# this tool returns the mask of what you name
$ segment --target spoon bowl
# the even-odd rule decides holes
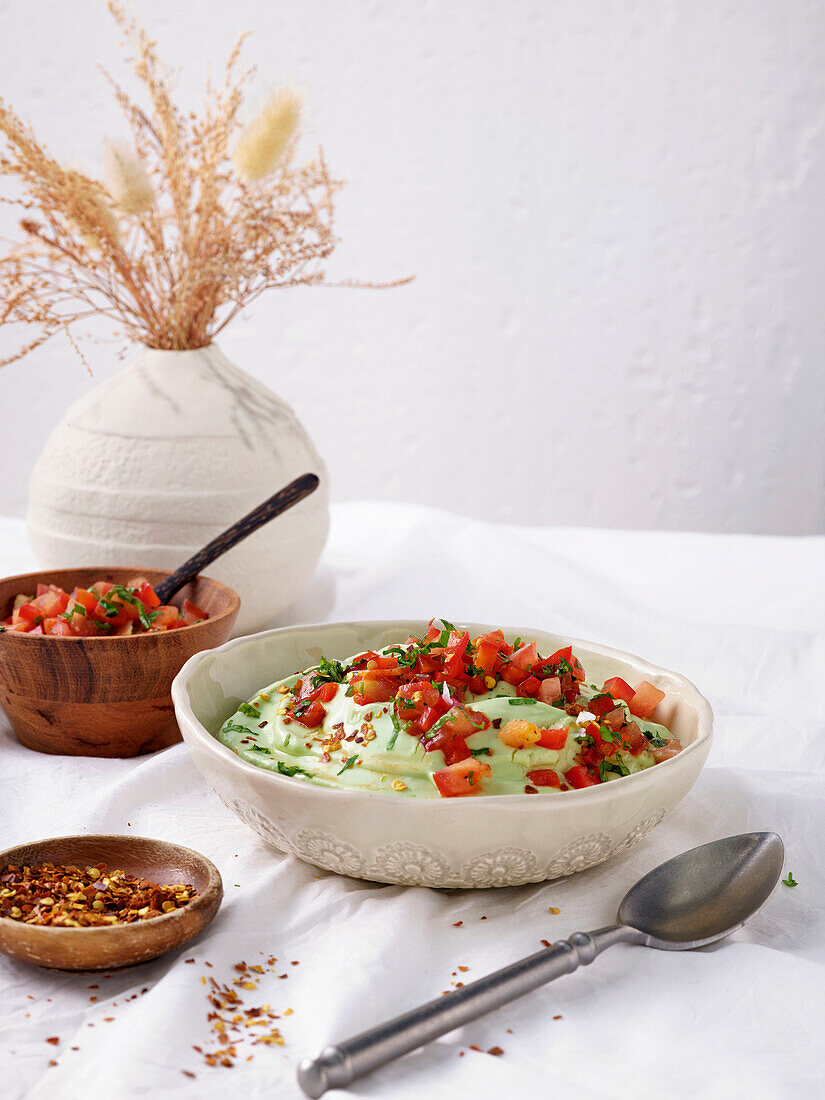
[[[645,934],[645,946],[668,950],[685,950],[711,943],[731,933],[763,905],[778,884],[784,860],[784,845],[776,833],[762,832],[736,835],[701,846],[675,857],[649,872],[628,891],[619,907],[618,922]]]

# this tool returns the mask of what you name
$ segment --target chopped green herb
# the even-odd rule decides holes
[[[259,718],[260,714],[259,710],[247,702],[242,702],[238,708],[238,711],[246,716],[255,718]]]
[[[599,775],[602,782],[606,782],[608,773],[618,774],[620,776],[626,776],[630,774],[629,770],[617,755],[610,760],[606,759],[601,762],[599,766]]]
[[[507,697],[510,705],[532,705],[538,701],[532,698],[512,697]]]
[[[515,650],[517,649],[521,646],[522,640],[520,636],[515,639],[515,640],[513,644],[513,649]]]
[[[251,746],[253,752],[254,751],[260,752],[264,753],[269,754],[269,750],[262,746],[256,745]]]
[[[81,614],[85,616],[86,612],[85,608],[82,604],[76,603],[72,608],[62,613],[59,617],[64,619],[68,622],[70,622],[74,614]]]
[[[222,727],[220,732],[225,733],[233,733],[250,734],[251,732],[243,724],[233,722],[230,718]]]
[[[487,747],[481,747],[483,748],[472,749],[471,747],[470,752],[473,757],[476,757],[488,755],[493,755],[493,750]]]
[[[305,775],[311,779],[311,775],[307,771],[296,765],[292,766],[286,765],[281,761],[277,761],[277,770],[279,773],[289,777],[293,777],[297,775]]]
[[[606,725],[600,725],[599,729],[601,741],[611,743],[615,743],[616,739],[612,731]]]
[[[336,775],[339,776],[344,772],[354,765],[359,758],[357,756],[349,757],[343,766]]]
[[[316,688],[326,682],[332,682],[342,684],[346,683],[346,673],[348,670],[337,660],[330,660],[322,656],[317,669],[311,670],[311,678],[312,686]]]
[[[797,886],[798,884],[797,880],[794,879],[792,872],[789,872],[787,878],[782,879],[783,884],[787,886],[792,888]]]
[[[643,731],[644,735],[653,747],[664,747],[668,741],[660,735],[657,731]]]
[[[390,714],[394,729],[387,743],[386,751],[391,751],[395,744],[399,733],[402,732],[402,726],[393,709]]]

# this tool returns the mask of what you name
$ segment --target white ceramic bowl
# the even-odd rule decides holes
[[[363,791],[323,788],[247,764],[212,736],[240,704],[263,686],[314,664],[322,655],[341,659],[369,648],[377,649],[427,629],[424,621],[375,621],[288,627],[241,638],[191,657],[171,685],[179,727],[198,767],[225,805],[267,842],[310,863],[351,876],[389,883],[457,888],[515,885],[565,876],[593,866],[632,846],[654,828],[683,798],[697,778],[711,747],[713,715],[709,704],[688,680],[623,652],[530,629],[504,630],[509,641],[519,636],[536,640],[542,652],[549,653],[572,641],[590,683],[618,674],[633,684],[646,678],[668,694],[655,715],[683,742],[683,752],[651,769],[591,788],[536,796],[516,795],[418,801]],[[464,624],[473,636],[494,628],[487,625]]]

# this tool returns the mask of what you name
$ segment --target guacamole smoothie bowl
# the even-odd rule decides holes
[[[454,887],[509,885],[556,877],[589,867],[633,845],[661,820],[691,788],[711,747],[712,717],[709,705],[689,681],[625,653],[529,629],[515,630],[480,624],[446,624],[439,620],[326,624],[285,628],[241,639],[190,659],[173,684],[173,699],[183,735],[197,765],[224,803],[268,843],[321,867],[379,881]]]

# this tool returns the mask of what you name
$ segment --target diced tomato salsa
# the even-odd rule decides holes
[[[181,628],[205,620],[208,614],[186,598],[180,606],[162,605],[152,585],[144,577],[136,577],[124,585],[98,580],[87,589],[75,587],[70,593],[55,585],[39,583],[34,597],[22,593],[15,598],[12,614],[0,623],[1,630],[68,637],[118,636],[142,633],[152,633]]]
[[[359,654],[344,664],[324,658],[318,667],[303,673],[281,694],[278,713],[285,725],[296,723],[325,746],[338,745],[345,766],[352,749],[341,747],[341,737],[364,746],[374,714],[390,714],[396,732],[382,751],[390,752],[401,730],[418,741],[424,754],[442,753],[445,766],[431,768],[430,775],[441,797],[449,798],[482,795],[502,759],[524,766],[524,792],[537,794],[542,789],[583,790],[670,758],[682,749],[679,741],[649,728],[646,733],[635,719],[648,720],[665,696],[662,691],[644,680],[634,687],[618,675],[607,679],[601,688],[587,683],[584,667],[569,645],[542,657],[535,642],[508,642],[500,629],[475,637],[441,620],[431,620],[423,637],[410,637],[405,643]],[[363,711],[363,725],[346,736],[342,722],[324,732],[327,708],[342,690]],[[511,685],[503,693],[513,716],[494,720],[476,707],[504,684]],[[550,705],[545,724],[537,724],[536,705]],[[519,716],[525,706],[533,721]],[[649,754],[644,761],[634,762],[643,752]],[[476,735],[488,732],[481,745]],[[496,732],[490,748],[491,724]]]

